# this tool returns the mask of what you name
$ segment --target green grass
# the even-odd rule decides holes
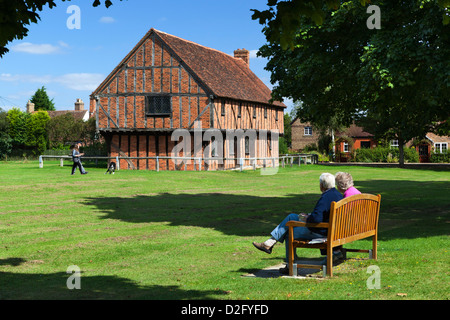
[[[61,168],[58,162],[46,162],[41,170],[37,162],[0,162],[0,299],[281,299],[449,299],[449,243],[450,171],[441,171],[386,168],[305,166],[282,169],[274,176],[264,176],[257,172],[178,172],[120,171],[113,175],[103,175],[106,169],[88,168],[89,174],[71,176],[69,164]],[[320,172],[350,171],[359,190],[382,195],[379,238],[379,261],[367,260],[363,254],[349,254],[350,259],[336,267],[334,277],[323,281],[313,278],[304,280],[280,278],[267,279],[242,277],[246,273],[281,263],[284,255],[284,245],[277,245],[271,256],[255,250],[250,242],[265,240],[275,225],[290,212],[309,212],[319,197],[318,179]],[[66,284],[69,275],[66,271],[71,264],[81,268],[81,290],[68,290]],[[367,267],[377,265],[381,272],[381,289],[367,289]],[[355,248],[371,248],[370,239],[348,245]],[[298,250],[300,256],[319,257],[318,250]]]

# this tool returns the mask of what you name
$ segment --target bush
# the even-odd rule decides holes
[[[430,158],[430,161],[433,163],[450,163],[450,154],[448,151],[445,153],[433,153]]]
[[[399,161],[399,149],[395,148],[383,147],[379,146],[371,149],[357,149],[354,153],[353,161],[358,162],[382,162],[395,163]],[[419,162],[419,157],[418,153],[415,148],[404,148],[404,159],[405,163],[415,163]]]

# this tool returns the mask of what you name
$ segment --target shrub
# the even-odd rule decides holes
[[[353,161],[358,162],[384,162],[393,163],[399,161],[399,148],[393,148],[377,146],[377,147],[371,149],[367,149],[361,148],[362,149],[357,149],[354,153]],[[404,161],[412,163],[419,162],[419,157],[418,153],[415,148],[404,148]]]
[[[433,153],[430,157],[430,161],[433,163],[450,163],[450,154],[448,151],[445,153]]]

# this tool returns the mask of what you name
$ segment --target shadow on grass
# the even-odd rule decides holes
[[[228,293],[218,290],[207,290],[203,291],[195,290],[185,290],[178,286],[165,286],[161,285],[143,286],[127,279],[115,276],[87,276],[81,273],[80,282],[80,289],[69,290],[66,283],[71,275],[64,272],[45,274],[29,274],[6,272],[0,272],[0,300],[93,300],[97,299],[106,300],[113,300],[118,299],[123,300],[132,299],[137,300],[142,299],[157,300],[206,299],[216,299]],[[18,266],[18,264],[27,263],[23,258],[9,258],[7,259],[0,259],[0,266],[5,265]]]
[[[192,226],[215,229],[228,235],[247,236],[266,236],[288,214],[294,212],[308,212],[312,210],[320,194],[288,194],[283,197],[263,197],[239,194],[219,193],[181,194],[162,193],[154,195],[138,195],[128,198],[116,197],[89,198],[84,201],[85,205],[92,206],[104,213],[103,219],[116,219],[132,223],[169,222],[171,226]],[[450,199],[448,195],[450,190],[450,181],[428,181],[424,182],[410,181],[371,180],[354,183],[363,193],[382,194],[382,201],[380,217],[380,240],[389,240],[397,238],[411,239],[426,236],[444,235],[448,234],[447,226],[449,218]]]
[[[102,218],[107,219],[118,219],[122,221],[133,223],[164,222],[169,222],[171,226],[193,226],[214,229],[229,235],[248,236],[257,236],[266,235],[289,213],[302,210],[311,210],[320,195],[288,195],[284,198],[262,197],[234,194],[209,193],[195,194],[177,194],[163,193],[155,195],[139,195],[129,198],[116,197],[96,198],[89,198],[84,201],[85,205],[93,206],[105,214]]]

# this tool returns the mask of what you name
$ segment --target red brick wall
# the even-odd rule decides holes
[[[98,93],[99,101],[99,129],[136,128],[187,128],[204,108],[209,105],[209,100],[204,90],[180,63],[156,37],[152,37],[135,50],[120,69],[116,71]],[[171,95],[172,109],[172,117],[145,117],[145,95],[162,93]],[[207,129],[210,125],[209,107],[201,118],[203,127]],[[96,102],[95,97],[91,99],[91,112],[95,115]],[[192,94],[191,98],[185,95]]]

